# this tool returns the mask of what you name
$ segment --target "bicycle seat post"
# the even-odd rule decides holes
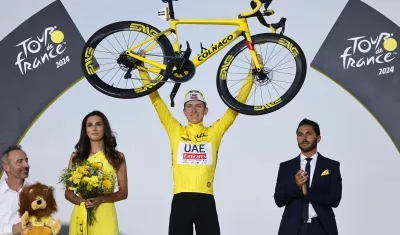
[[[168,1],[168,5],[169,11],[170,19],[175,19],[174,10],[173,4],[173,0],[166,0]]]

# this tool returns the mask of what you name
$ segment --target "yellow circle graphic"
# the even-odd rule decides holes
[[[384,49],[388,51],[394,51],[397,47],[397,41],[393,38],[388,38],[384,41],[383,45]]]
[[[51,35],[51,38],[52,42],[57,44],[62,42],[64,39],[64,34],[63,32],[59,30],[55,30]]]

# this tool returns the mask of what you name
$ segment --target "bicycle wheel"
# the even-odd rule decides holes
[[[246,102],[239,102],[236,98],[236,92],[231,92],[228,86],[228,82],[231,77],[239,74],[242,80],[235,80],[237,85],[247,77],[249,72],[251,57],[247,45],[246,40],[242,40],[229,50],[221,62],[217,74],[217,88],[219,95],[225,104],[232,109],[242,114],[249,115],[264,115],[276,111],[289,103],[299,92],[304,82],[307,69],[305,56],[299,45],[294,41],[286,36],[272,33],[260,33],[262,34],[253,35],[252,38],[255,50],[261,55],[263,62],[263,69],[267,74],[267,79],[263,80],[253,73],[253,84],[252,89]],[[286,82],[276,78],[277,75],[289,73],[282,72],[283,69],[288,69],[292,67],[281,68],[291,62],[285,60],[289,56],[293,61],[294,72],[292,74],[294,80],[282,95],[277,92],[282,88]],[[246,103],[254,96],[254,101],[256,93],[263,88],[267,88],[270,101],[265,103],[262,91],[261,90],[262,102],[259,104],[255,104],[251,105]],[[274,66],[269,66],[270,62],[283,50],[288,54],[282,59],[278,59],[278,64]],[[279,94],[277,98],[272,98],[271,90]],[[265,54],[259,47],[267,45],[267,50]],[[238,66],[236,62],[242,62],[249,63],[245,66]],[[271,55],[267,56],[269,46],[273,46]],[[246,69],[240,73],[232,71],[238,68]],[[282,48],[276,54],[274,52],[277,46]],[[243,58],[239,58],[241,53],[245,55]],[[236,90],[239,91],[241,86]],[[244,54],[247,52],[248,56]]]
[[[165,71],[127,56],[125,53],[127,49],[134,45],[142,42],[146,39],[160,32],[157,28],[145,23],[136,21],[123,21],[113,23],[103,27],[93,34],[85,44],[83,50],[81,57],[81,66],[84,74],[88,82],[97,90],[104,94],[115,98],[128,99],[132,99],[145,96],[157,90],[163,85],[168,78],[164,76]],[[137,50],[145,50],[147,58],[165,64],[174,54],[173,48],[169,40],[165,35],[158,36],[158,38],[140,46]],[[139,64],[147,69],[151,83],[144,86],[143,82],[139,82],[139,86],[135,86],[134,81],[142,81],[136,68]],[[94,61],[95,59],[101,68],[96,71],[94,70],[95,66]],[[107,75],[112,75],[111,80],[107,82],[103,78]],[[158,61],[150,57],[163,57],[162,61]],[[132,77],[128,78],[124,77],[127,72],[131,72]],[[122,36],[121,43],[117,38],[115,34]],[[160,48],[160,53],[153,53],[153,50]],[[119,87],[121,81],[124,81],[125,87]],[[127,88],[128,84],[132,83],[133,88]],[[145,37],[145,39],[139,39],[139,35]],[[96,56],[96,49],[101,49]],[[111,58],[103,58],[107,55],[111,56]],[[113,44],[112,39],[118,40]],[[137,34],[132,37],[132,33]],[[99,62],[105,62],[103,65]]]

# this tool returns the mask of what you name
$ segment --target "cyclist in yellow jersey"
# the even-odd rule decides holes
[[[173,190],[174,196],[172,201],[169,225],[169,235],[193,235],[193,225],[195,223],[196,235],[220,235],[220,230],[218,218],[213,192],[213,187],[214,177],[218,156],[218,151],[222,137],[235,120],[238,114],[237,112],[229,108],[221,118],[208,127],[203,125],[203,118],[208,112],[207,103],[204,96],[200,91],[192,90],[185,95],[183,111],[188,121],[188,125],[185,126],[181,124],[173,117],[165,103],[157,91],[153,92],[149,96],[157,112],[159,118],[169,137],[172,154],[172,160],[174,184]],[[242,102],[246,101],[252,88],[253,80],[250,71],[236,99]],[[140,77],[144,83],[148,83],[150,78],[147,72],[139,71]]]

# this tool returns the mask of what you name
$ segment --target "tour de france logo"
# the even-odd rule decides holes
[[[41,66],[43,66],[52,62],[54,67],[59,68],[70,62],[70,59],[68,55],[66,55],[67,43],[65,40],[65,36],[63,31],[56,26],[45,28],[42,33],[37,36],[33,36],[26,39],[17,44],[16,46],[21,51],[17,54],[17,58],[15,64],[18,68],[21,74],[24,75],[36,69]]]
[[[346,41],[350,41],[349,45],[343,52],[340,56],[342,60],[342,67],[345,71],[352,69],[359,69],[363,67],[372,67],[377,68],[377,75],[381,75],[394,73],[396,67],[390,63],[395,60],[397,55],[397,41],[395,38],[393,33],[382,32],[375,36],[360,36],[348,38]]]

